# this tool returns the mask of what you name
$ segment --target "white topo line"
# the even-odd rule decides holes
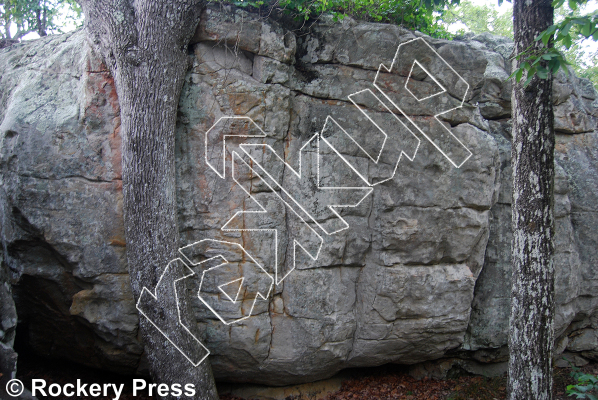
[[[262,209],[257,211],[238,211],[220,230],[253,231],[274,231],[276,251],[275,279],[238,243],[208,239],[204,239],[179,249],[184,258],[192,265],[197,266],[220,257],[224,262],[203,271],[197,295],[202,302],[226,325],[247,319],[251,316],[258,297],[266,301],[271,292],[274,282],[279,285],[295,268],[295,253],[298,245],[313,261],[317,260],[323,244],[323,238],[308,225],[306,219],[297,212],[296,207],[326,234],[331,235],[349,228],[349,225],[335,209],[335,207],[358,207],[373,190],[373,186],[392,179],[395,175],[400,161],[404,154],[412,162],[419,144],[411,157],[404,152],[399,155],[390,177],[373,184],[369,182],[367,174],[352,164],[346,156],[318,132],[300,149],[298,172],[293,168],[269,146],[265,144],[243,144],[239,146],[255,165],[249,165],[235,152],[233,152],[231,170],[233,179],[253,201]],[[469,89],[469,84],[421,37],[399,45],[390,68],[380,65],[373,84],[389,103],[405,117],[416,130],[422,135],[455,167],[459,168],[473,155],[454,134],[440,123],[439,116],[462,107]],[[398,61],[402,46],[417,44],[416,41],[432,52],[466,87],[463,98],[458,106],[437,113],[433,116],[438,122],[463,149],[468,155],[460,162],[456,162],[411,118],[394,102],[378,83],[381,72],[391,72]],[[266,274],[273,281],[265,295],[258,292],[247,316],[228,322],[201,297],[201,290],[205,274],[228,263],[224,257],[220,255],[195,264],[184,255],[183,249],[209,240],[216,242],[239,247],[244,254]],[[235,229],[226,227],[232,220],[244,213],[258,213],[267,214],[268,212],[234,177],[235,160],[239,160],[249,167],[284,204],[290,210],[307,226],[320,241],[316,255],[312,254],[295,239],[293,245],[293,268],[279,279],[278,272],[278,230],[272,229],[249,228]],[[301,153],[310,142],[317,139],[317,189],[326,190],[334,189],[363,190],[368,192],[355,204],[337,204],[327,206],[346,226],[333,232],[327,232],[321,224],[258,162],[247,149],[251,146],[266,146],[297,178],[302,179],[302,158]],[[226,180],[226,138],[232,136],[250,138],[266,138],[266,134],[251,118],[244,116],[223,116],[205,133],[205,163],[221,178]],[[330,187],[320,186],[320,140],[323,140],[367,186],[352,186]],[[418,60],[414,59],[403,89],[420,103],[447,92],[446,87]],[[258,135],[222,135],[222,170],[211,164],[208,157],[208,135],[219,124],[227,119],[247,120],[258,129]],[[137,303],[138,311],[179,350],[192,365],[197,366],[207,358],[209,351],[191,332],[183,323],[180,313],[178,294],[176,290],[176,283],[197,274],[180,259],[175,259],[169,264],[160,278],[153,293],[144,286],[141,294],[146,293],[157,301],[157,289],[172,263],[181,261],[190,272],[173,282],[177,307],[178,322],[207,353],[199,362],[195,362],[160,329],[140,308],[141,295]],[[367,88],[349,95],[349,99],[385,137],[376,155],[369,154],[360,143],[335,121],[331,116],[327,116],[326,121],[334,124],[357,145],[360,150],[374,163],[378,164],[390,136],[362,109],[357,104],[353,97],[367,91],[383,105],[407,131],[413,133],[383,102]],[[442,91],[419,99],[407,86],[411,78],[415,65],[425,72]],[[218,285],[218,289],[233,303],[237,302],[246,277],[239,277],[229,282]],[[226,286],[239,281],[239,288],[234,299],[222,288]],[[259,174],[266,174],[278,187],[273,187]],[[284,192],[294,204],[288,203],[276,189]]]

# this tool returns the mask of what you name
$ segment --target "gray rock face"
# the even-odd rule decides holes
[[[8,382],[16,377],[17,357],[17,353],[13,350],[15,335],[15,330],[17,322],[17,317],[15,304],[12,297],[12,292],[7,269],[3,261],[0,267],[0,386],[3,393]],[[2,253],[0,253],[0,261],[2,261]]]
[[[438,117],[473,155],[458,169],[423,134],[401,136],[376,165],[363,153],[379,147],[384,139],[348,97],[368,89],[379,94],[373,85],[380,63],[390,68],[398,46],[422,36],[391,25],[357,22],[348,18],[339,23],[324,20],[303,36],[275,22],[234,8],[207,7],[194,39],[192,63],[181,97],[177,133],[177,180],[181,247],[206,238],[238,243],[273,275],[277,264],[281,274],[267,301],[257,301],[251,318],[226,326],[196,298],[193,326],[208,349],[216,378],[279,385],[322,379],[343,368],[394,363],[413,364],[459,354],[478,363],[503,360],[507,334],[510,281],[510,84],[506,83],[512,44],[504,39],[482,34],[461,42],[423,38],[469,85],[463,106]],[[38,352],[120,372],[144,372],[143,348],[138,338],[138,316],[127,273],[121,197],[119,107],[112,78],[88,46],[82,31],[12,46],[1,50],[0,111],[0,167],[2,171],[2,235],[6,263],[18,279],[14,289],[19,318],[28,328],[30,345]],[[597,170],[596,94],[586,81],[560,76],[554,87],[558,136],[557,194],[557,327],[561,351],[578,352],[582,357],[596,358],[598,319]],[[222,116],[249,116],[268,136],[263,140],[289,164],[284,166],[266,147],[255,147],[251,154],[271,175],[263,180],[238,160],[235,175],[222,178],[209,166],[223,167],[218,142],[205,141],[205,134]],[[458,81],[444,94],[419,103],[397,95],[404,87],[433,95],[437,85],[425,71],[395,70],[378,77],[403,110],[427,130],[437,109],[460,102]],[[315,190],[316,170],[322,186],[366,186],[360,176],[373,183],[392,176],[399,151],[412,154],[402,159],[393,178],[379,185],[355,207],[344,207],[338,212],[350,227],[330,236],[322,232],[343,225],[324,205],[333,204],[334,191]],[[400,122],[388,119],[389,102],[369,102],[363,97],[355,101],[388,132],[395,132]],[[296,206],[289,206],[268,187],[270,181],[281,182],[315,219],[305,224]],[[315,262],[302,251],[293,253],[293,243],[314,230],[323,241]],[[339,153],[322,141],[319,148],[304,145],[326,126],[323,136]],[[258,211],[257,200],[268,213],[247,214],[222,229],[238,211]],[[298,180],[291,168],[299,168],[299,158],[310,181]],[[329,115],[355,139],[335,134]],[[446,80],[441,63],[431,65],[430,74]],[[227,145],[241,153],[240,141],[230,140]]]

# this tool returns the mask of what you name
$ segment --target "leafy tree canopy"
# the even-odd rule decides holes
[[[588,23],[587,13],[583,11],[590,3],[574,3],[570,6],[561,1],[560,7],[555,10],[555,23],[554,28],[570,26],[568,34],[561,31],[561,40],[554,42],[555,48],[542,56],[529,59],[523,67],[515,71],[514,75],[518,80],[523,78],[524,72],[531,70],[532,74],[527,74],[527,80],[536,73],[541,77],[548,77],[549,70],[556,72],[560,68],[570,65],[578,76],[591,80],[598,90],[598,51],[590,49],[587,45],[587,38],[592,38],[595,32]],[[494,6],[475,4],[469,0],[465,0],[455,7],[448,8],[441,18],[447,25],[459,24],[465,27],[456,32],[462,34],[469,32],[477,34],[488,32],[513,39],[512,8],[502,13]],[[584,35],[581,29],[590,29],[591,35]],[[548,66],[542,66],[542,62],[546,62]],[[578,7],[571,10],[571,6]],[[583,20],[585,25],[580,25]],[[544,35],[544,40],[548,37]]]
[[[296,19],[313,20],[326,13],[332,14],[337,20],[348,16],[367,21],[393,23],[413,30],[417,30],[435,37],[448,38],[452,37],[442,22],[441,17],[446,11],[449,6],[458,4],[460,0],[233,0],[229,2],[237,6],[258,8],[267,11],[276,10],[283,11]]]
[[[566,0],[554,0],[552,4],[557,11],[557,22],[539,35],[536,39],[544,44],[542,50],[535,50],[529,49],[516,55],[517,58],[525,60],[518,69],[512,72],[518,82],[525,76],[527,85],[535,74],[544,80],[550,77],[549,71],[554,74],[560,69],[568,74],[568,66],[572,65],[578,74],[593,81],[594,85],[598,88],[598,73],[596,65],[598,58],[597,52],[588,54],[583,45],[585,40],[590,39],[598,42],[598,8],[590,12],[584,11],[591,2],[587,0]]]
[[[472,32],[478,34],[486,32],[490,32],[497,35],[513,38],[512,9],[501,13],[498,9],[492,6],[484,5],[475,5],[471,0],[467,0],[454,7],[450,7],[441,17],[444,22],[449,25],[462,23],[466,28],[468,32]],[[456,33],[461,34],[467,33],[465,29],[462,28]]]
[[[268,12],[275,10],[283,12],[299,20],[315,20],[325,13],[332,14],[336,20],[349,16],[362,20],[391,23],[428,34],[434,37],[451,39],[453,35],[447,28],[455,23],[464,26],[457,33],[472,32],[476,34],[487,32],[513,38],[512,11],[502,12],[492,6],[475,4],[469,0],[364,0],[211,0],[228,2],[237,6],[257,9]],[[584,41],[588,39],[598,40],[598,11],[584,12],[590,2],[595,4],[596,0],[554,0],[553,5],[556,9],[556,23],[538,37],[545,45],[543,50],[527,51],[515,56],[525,59],[520,68],[514,71],[513,76],[519,81],[525,77],[528,83],[535,74],[544,79],[562,68],[567,74],[570,65],[580,77],[589,78],[598,89],[598,51],[588,49]],[[0,0],[0,39],[19,39],[32,32],[44,37],[49,33],[62,33],[67,21],[80,26],[82,22],[81,9],[76,0]]]
[[[75,0],[0,0],[0,39],[20,39],[29,33],[34,32],[41,36],[45,36],[49,33],[62,33],[62,23],[59,22],[57,17],[76,19],[81,19],[81,9]]]

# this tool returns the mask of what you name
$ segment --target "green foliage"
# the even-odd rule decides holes
[[[535,40],[541,40],[545,45],[552,41],[557,43],[561,43],[567,50],[571,47],[575,41],[581,38],[591,38],[596,41],[598,40],[598,11],[592,14],[577,16],[574,9],[571,13],[558,23],[553,25],[539,35]],[[565,0],[555,0],[555,3],[561,3]]]
[[[511,10],[501,13],[494,7],[486,5],[477,5],[468,0],[460,3],[458,6],[450,8],[442,15],[442,20],[447,24],[462,23],[466,26],[468,31],[477,34],[488,32],[498,35],[513,38],[512,15]],[[462,29],[457,33],[462,34],[466,31]]]
[[[568,49],[562,49],[562,52],[571,63],[571,65],[577,76],[589,79],[598,91],[598,51],[591,52],[584,48],[582,41],[577,41]]]
[[[544,48],[540,50],[529,49],[517,55],[515,58],[519,60],[525,60],[508,78],[514,77],[518,83],[524,76],[526,79],[523,86],[527,86],[536,75],[542,79],[547,79],[551,74],[555,74],[561,67],[566,74],[568,74],[568,70],[566,66],[571,64],[566,59],[561,52],[556,49],[552,48]]]
[[[568,385],[566,389],[568,396],[574,396],[578,399],[598,400],[598,377],[590,374],[586,374],[582,373],[579,369],[574,367],[571,373],[572,377],[577,380],[577,384],[573,385]]]
[[[266,10],[277,9],[282,10],[297,20],[314,20],[325,14],[331,14],[336,20],[340,20],[347,16],[367,21],[393,23],[410,29],[417,30],[435,37],[448,38],[452,37],[441,22],[440,17],[451,4],[458,4],[459,0],[234,0],[230,3],[243,7],[252,7]]]
[[[57,17],[64,13],[63,17],[81,20],[81,11],[80,7],[75,0],[0,0],[0,20],[2,25],[0,28],[0,39],[19,39],[31,32],[36,32],[39,36],[44,36],[50,33],[62,33],[61,26],[57,21]],[[11,27],[13,24],[16,28],[16,33],[11,36]]]
[[[538,35],[536,42],[542,42],[543,46],[538,50],[532,50],[532,46],[515,57],[520,60],[526,60],[521,65],[511,76],[515,76],[517,83],[526,75],[526,86],[535,74],[542,79],[547,79],[549,75],[543,72],[548,70],[555,74],[560,67],[566,73],[568,72],[567,65],[572,65],[579,75],[590,78],[598,88],[598,72],[595,63],[587,63],[582,46],[583,40],[588,39],[598,40],[598,12],[582,15],[580,11],[582,6],[587,3],[587,0],[567,0],[568,12],[564,12],[565,0],[554,0],[552,5],[557,9],[557,14],[561,16],[560,20]],[[593,61],[597,60],[597,55],[593,54]],[[566,62],[567,58],[574,62]]]

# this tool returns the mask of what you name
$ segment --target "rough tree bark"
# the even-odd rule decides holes
[[[82,0],[88,36],[95,48],[99,50],[114,77],[120,106],[122,150],[123,205],[128,266],[134,295],[138,298],[143,287],[154,288],[169,261],[178,257],[179,237],[177,226],[175,188],[175,127],[178,103],[188,63],[187,46],[199,20],[202,5],[201,0]],[[196,399],[218,399],[210,366],[207,361],[194,368],[145,318],[140,318],[140,327],[154,380],[163,383],[194,384],[197,391]],[[164,307],[164,313],[177,311]]]
[[[552,365],[554,302],[553,236],[554,232],[553,208],[554,166],[554,134],[552,100],[552,78],[541,79],[536,76],[525,89],[522,82],[515,84],[512,97],[513,117],[512,161],[513,181],[512,214],[513,239],[512,244],[512,300],[509,335],[509,381],[508,398],[512,400],[537,400],[552,399]],[[515,55],[525,51],[529,46],[540,48],[543,42],[534,40],[538,34],[553,24],[553,10],[550,0],[514,0],[514,21]]]
[[[46,28],[47,22],[47,10],[45,7],[42,9],[38,8],[36,11],[37,28],[36,30],[39,36],[42,37],[47,36]]]

